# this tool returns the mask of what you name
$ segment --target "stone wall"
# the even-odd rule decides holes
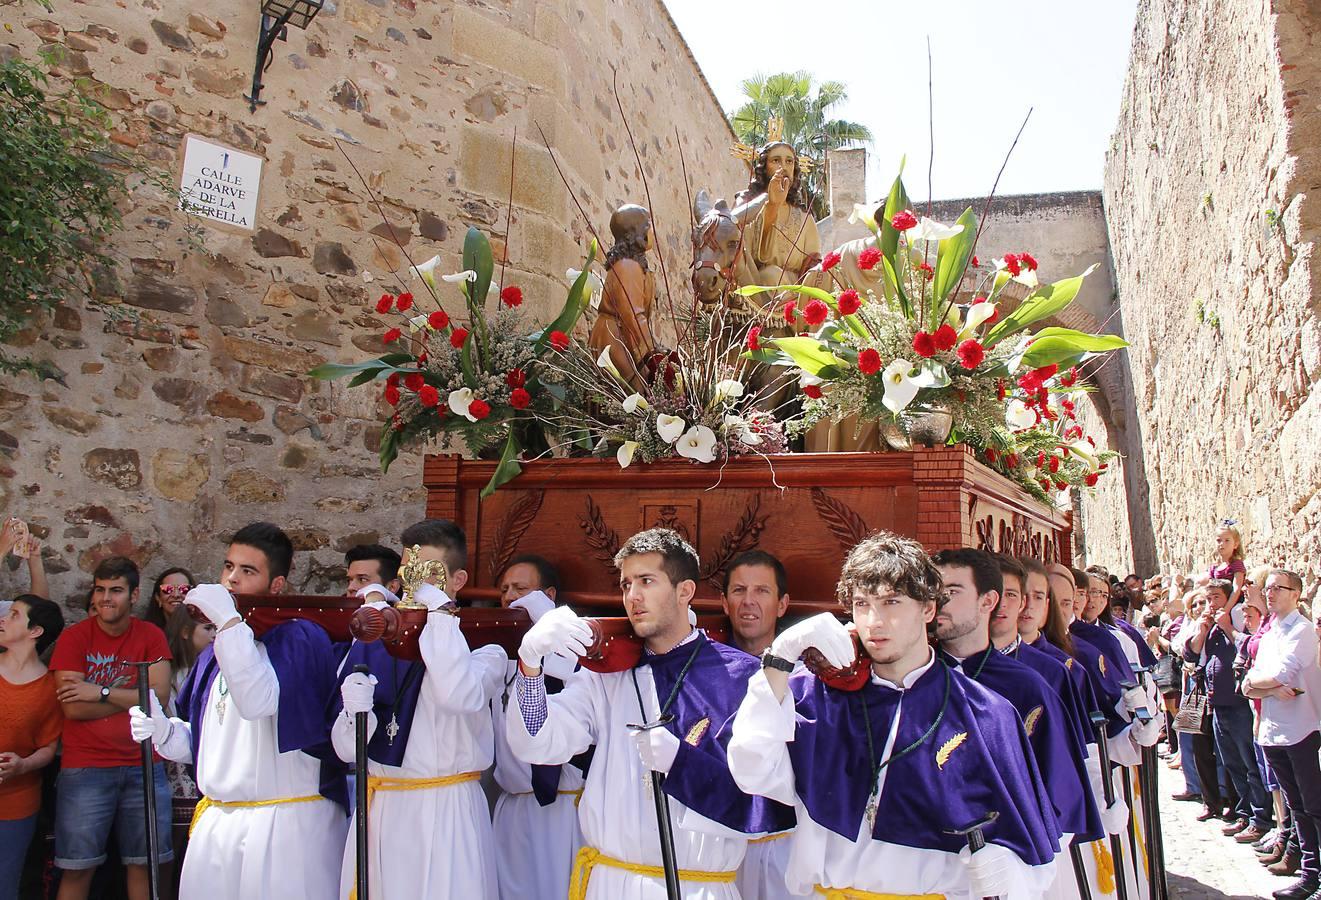
[[[1321,184],[1321,10],[1304,0],[1146,0],[1140,4],[1122,110],[1107,162],[1104,199],[1124,331],[1129,340],[1136,433],[1143,453],[1127,462],[1145,466],[1145,497],[1102,490],[1085,503],[1084,518],[1095,557],[1122,568],[1163,566],[1204,571],[1217,524],[1224,516],[1240,520],[1247,536],[1249,564],[1286,562],[1314,582],[1321,572],[1321,396],[1315,386],[1321,375],[1321,268],[1313,258],[1321,232],[1321,198],[1310,196]],[[1143,560],[1128,541],[1134,520],[1151,528],[1155,559]]]
[[[612,88],[612,71],[647,174],[658,232],[677,291],[688,261],[688,194],[680,174],[682,157],[695,187],[706,184],[730,195],[746,182],[746,169],[727,152],[733,138],[715,99],[661,1],[505,0],[477,6],[443,0],[329,0],[308,31],[290,30],[267,75],[266,105],[253,114],[241,96],[249,88],[258,28],[257,5],[150,0],[54,0],[54,14],[27,3],[0,8],[0,53],[34,59],[41,46],[65,51],[54,73],[99,85],[116,121],[114,141],[177,177],[184,134],[191,132],[265,158],[256,232],[203,228],[203,250],[191,251],[170,198],[142,187],[135,191],[115,253],[123,262],[94,304],[77,297],[18,339],[26,351],[67,371],[67,385],[12,378],[0,390],[0,510],[26,517],[43,538],[56,599],[70,600],[87,586],[90,568],[110,552],[134,556],[149,574],[181,562],[205,578],[216,574],[225,533],[263,517],[287,526],[298,546],[294,583],[311,591],[331,588],[346,545],[379,537],[390,541],[423,510],[419,454],[407,451],[383,477],[375,462],[383,410],[368,392],[307,380],[302,373],[323,360],[352,360],[382,350],[378,337],[391,323],[374,313],[374,299],[408,264],[441,253],[446,271],[457,271],[464,231],[476,224],[503,253],[514,131],[517,144],[506,281],[523,286],[531,313],[543,316],[564,302],[566,268],[579,266],[590,234],[536,131],[540,125],[592,226],[605,235],[609,211],[622,202],[648,202]],[[0,571],[0,594],[25,586],[25,575],[9,566]],[[456,294],[443,299],[452,316],[463,310]]]

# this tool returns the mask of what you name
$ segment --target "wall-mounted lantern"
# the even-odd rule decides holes
[[[322,8],[324,0],[261,0],[261,25],[251,91],[245,98],[250,101],[250,111],[255,112],[257,106],[266,103],[259,98],[263,87],[262,76],[272,63],[273,45],[276,39],[287,40],[287,26],[291,25],[304,30]]]

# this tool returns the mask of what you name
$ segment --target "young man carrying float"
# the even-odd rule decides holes
[[[282,593],[291,566],[293,546],[283,531],[271,523],[255,523],[236,531],[226,553],[221,583],[194,587],[184,600],[217,626],[216,642],[202,652],[177,696],[180,718],[167,718],[154,696],[150,716],[135,706],[130,712],[133,739],[151,738],[160,756],[179,762],[196,762],[197,784],[204,796],[197,807],[181,878],[179,896],[237,900],[268,898],[323,900],[334,895],[347,822],[343,768],[329,751],[325,714],[334,695],[336,655],[324,629],[304,620],[285,621],[256,638],[237,610],[232,594]]]
[[[446,571],[445,590],[428,581],[415,587],[411,600],[425,605],[429,611],[418,639],[422,661],[408,662],[389,655],[383,642],[353,642],[344,663],[339,707],[330,730],[335,751],[345,763],[355,760],[355,714],[368,713],[369,886],[372,898],[451,897],[463,900],[494,900],[498,895],[494,847],[488,803],[478,779],[494,758],[493,729],[489,703],[499,697],[507,658],[497,645],[469,650],[448,592],[456,593],[466,581],[467,547],[464,532],[448,519],[426,519],[403,530],[404,571],[419,563],[442,562]],[[356,846],[352,829],[344,848],[338,895],[353,897],[357,870]],[[386,594],[380,585],[371,585],[359,592],[370,602]],[[371,675],[353,672],[359,664],[368,665]]]
[[[846,560],[836,592],[849,611],[871,669],[869,681],[858,691],[840,690],[809,673],[789,676],[794,660],[813,647],[835,668],[855,660],[855,637],[830,613],[815,616],[782,632],[766,656],[763,670],[753,675],[734,722],[729,754],[730,767],[740,788],[796,807],[797,822],[790,850],[787,888],[839,900],[866,900],[871,897],[941,895],[949,900],[995,896],[1015,900],[1040,897],[1052,881],[1058,844],[1055,822],[1018,715],[1007,701],[937,660],[926,638],[941,596],[940,576],[918,543],[883,531],[856,546]],[[982,829],[986,845],[972,854],[959,830],[985,820],[989,812],[999,815]]]
[[[586,844],[579,853],[569,895],[572,900],[641,900],[666,896],[656,805],[650,773],[662,773],[682,896],[707,900],[739,897],[734,881],[750,835],[780,830],[787,824],[770,803],[741,793],[729,773],[725,750],[729,724],[757,660],[736,649],[713,642],[689,624],[688,615],[699,574],[698,555],[676,532],[657,528],[630,537],[615,557],[625,608],[635,633],[644,640],[644,654],[636,669],[606,674],[584,671],[560,693],[547,698],[541,665],[545,656],[580,656],[593,639],[589,625],[565,606],[545,613],[524,637],[519,653],[520,665],[506,719],[509,746],[525,762],[544,765],[563,764],[594,743],[596,748],[578,811]],[[663,721],[662,727],[638,728]]]

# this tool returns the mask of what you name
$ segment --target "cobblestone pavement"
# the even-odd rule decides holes
[[[1199,803],[1171,801],[1170,796],[1184,789],[1182,773],[1170,770],[1160,759],[1161,812],[1170,897],[1174,900],[1224,900],[1228,898],[1270,898],[1271,892],[1291,883],[1294,879],[1270,875],[1258,862],[1250,845],[1242,845],[1220,833],[1224,823],[1217,820],[1199,822],[1195,820],[1202,808]]]

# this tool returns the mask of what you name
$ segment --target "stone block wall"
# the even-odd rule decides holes
[[[1249,564],[1285,562],[1314,582],[1321,574],[1321,422],[1321,268],[1313,256],[1321,227],[1321,109],[1321,10],[1304,0],[1144,0],[1139,7],[1124,100],[1106,167],[1104,202],[1125,336],[1129,339],[1136,432],[1145,474],[1145,497],[1100,490],[1083,504],[1092,557],[1125,569],[1132,563],[1128,541],[1132,520],[1146,520],[1154,536],[1155,565],[1204,572],[1219,519],[1237,518],[1246,532]]]
[[[682,156],[693,184],[731,195],[746,182],[746,168],[727,151],[735,138],[661,0],[505,0],[479,5],[449,0],[329,0],[310,28],[277,43],[260,110],[250,113],[246,102],[258,31],[258,3],[208,4],[193,0],[54,0],[53,14],[27,3],[0,8],[0,53],[34,59],[43,46],[64,51],[55,78],[80,77],[101,91],[115,118],[114,141],[177,178],[184,135],[191,132],[264,158],[257,226],[251,233],[203,226],[201,251],[191,249],[169,197],[143,187],[135,191],[114,251],[122,264],[95,304],[76,297],[16,341],[67,372],[67,385],[21,378],[0,385],[0,509],[27,518],[42,538],[56,600],[80,599],[96,561],[112,552],[133,556],[149,574],[182,563],[206,579],[216,575],[226,533],[249,521],[268,518],[290,529],[298,548],[293,583],[302,590],[332,590],[345,547],[378,537],[389,542],[423,511],[419,452],[406,451],[384,477],[375,463],[383,408],[366,392],[308,380],[303,373],[323,360],[353,360],[382,349],[377,336],[391,324],[373,311],[374,300],[408,264],[441,254],[446,272],[458,270],[464,232],[471,224],[485,230],[508,263],[505,280],[523,286],[531,313],[544,318],[564,302],[567,268],[580,266],[590,232],[577,203],[606,240],[609,210],[624,202],[648,202],[614,93],[612,71],[647,174],[661,246],[678,293],[688,261],[688,194],[680,173]],[[25,587],[26,574],[0,565],[0,595]],[[573,189],[573,203],[536,129],[539,124]],[[513,150],[515,187],[508,243],[504,242]],[[457,292],[443,301],[452,316],[463,311]]]

